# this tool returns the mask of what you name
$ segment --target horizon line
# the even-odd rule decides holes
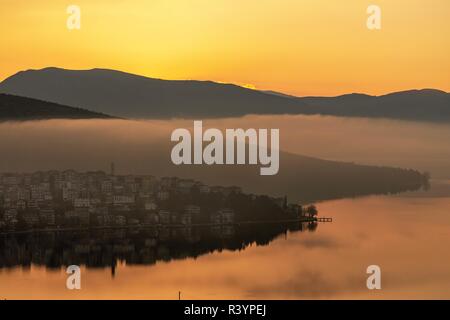
[[[64,67],[48,66],[49,67],[35,68],[31,68],[18,71],[0,80],[0,84],[6,80],[20,73],[35,71],[42,71],[48,69],[54,69],[68,71],[91,71],[98,70],[114,72],[150,79],[164,81],[182,81],[205,82],[210,82],[218,84],[239,86],[244,89],[256,91],[264,93],[294,98],[334,98],[351,95],[363,95],[373,97],[382,97],[391,94],[418,91],[438,91],[446,94],[450,94],[450,92],[439,88],[427,87],[417,88],[409,88],[386,91],[386,92],[379,94],[373,94],[362,92],[345,92],[335,95],[300,95],[288,93],[278,90],[258,88],[255,86],[248,84],[244,84],[236,82],[225,82],[217,80],[200,80],[191,78],[179,79],[169,79],[151,76],[115,69],[104,67],[96,67],[77,69],[73,69]]]

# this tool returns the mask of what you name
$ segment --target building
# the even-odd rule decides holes
[[[160,224],[170,224],[171,222],[171,213],[169,211],[165,210],[159,210],[158,215],[158,220]]]
[[[242,193],[242,189],[239,187],[235,186],[231,186],[229,187],[225,187],[222,192],[225,196],[227,196],[231,194],[240,194]]]
[[[112,193],[113,189],[113,182],[110,180],[103,180],[101,184],[101,189],[102,193]]]
[[[157,193],[157,198],[162,201],[167,200],[169,199],[170,195],[168,191],[167,191],[162,190]]]
[[[192,225],[193,221],[193,215],[189,213],[183,213],[185,214],[181,214],[179,218],[179,223],[186,226]]]
[[[198,186],[200,193],[209,193],[210,191],[210,187],[206,185],[202,184],[201,184]]]
[[[119,226],[122,226],[126,225],[126,217],[122,215],[116,215],[115,218],[115,224]]]
[[[90,199],[88,198],[76,198],[73,200],[73,204],[75,208],[88,208],[90,205]]]
[[[48,208],[50,209],[40,209],[39,212],[39,219],[41,223],[41,224],[48,225],[55,225],[55,211],[56,210]]]
[[[181,193],[186,194],[190,193],[192,189],[195,184],[195,181],[191,179],[179,179],[177,183],[177,191]]]
[[[38,226],[40,221],[39,218],[38,214],[37,214],[34,212],[26,212],[22,213],[21,217],[26,224],[30,227],[36,227]]]
[[[234,223],[235,219],[235,214],[233,210],[231,209],[221,209],[211,214],[210,219],[212,224],[230,224]]]
[[[18,214],[18,210],[16,209],[10,208],[12,209],[6,209],[4,213],[4,219],[7,223],[12,221],[15,220],[17,221]]]
[[[201,208],[199,206],[193,205],[186,205],[184,208],[184,213],[193,215],[197,215],[200,214]]]
[[[67,223],[75,225],[89,225],[90,223],[90,213],[88,209],[86,208],[75,208],[77,209],[67,211],[63,214],[65,218]]]
[[[152,200],[147,200],[146,202],[145,200],[144,206],[144,210],[149,211],[153,211],[157,209],[157,204]]]
[[[146,214],[144,219],[144,223],[150,225],[154,225],[159,224],[159,216],[158,214],[154,212],[151,212]]]
[[[134,195],[115,195],[113,199],[113,204],[116,205],[120,205],[133,204],[135,203],[135,199]]]
[[[22,200],[17,200],[17,201],[16,205],[18,210],[25,210],[27,207],[27,202],[25,200],[21,199]]]

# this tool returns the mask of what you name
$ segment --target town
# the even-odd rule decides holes
[[[148,175],[115,175],[114,164],[111,164],[111,172],[96,171],[80,173],[73,170],[26,173],[8,173],[0,174],[0,232],[10,232],[42,229],[47,230],[79,228],[145,226],[167,226],[222,225],[249,222],[267,221],[314,220],[318,212],[314,206],[303,207],[297,204],[288,204],[286,197],[276,198],[262,195],[244,194],[239,187],[208,186],[198,181],[173,177],[158,178]]]

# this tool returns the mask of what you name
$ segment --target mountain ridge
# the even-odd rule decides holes
[[[31,98],[23,97],[7,94],[0,93],[0,121],[17,121],[38,120],[61,119],[111,119],[115,118],[105,114],[94,112],[80,108],[67,106],[62,105],[46,101],[39,100]]]
[[[204,80],[167,80],[142,76],[122,71],[100,68],[81,70],[71,70],[54,67],[41,69],[32,69],[18,72],[0,83],[0,92],[39,99],[82,108],[116,116],[130,118],[197,118],[236,117],[252,114],[315,114],[354,117],[384,118],[404,120],[440,122],[450,122],[450,93],[436,89],[415,89],[395,92],[377,96],[360,93],[353,93],[330,97],[311,96],[299,97],[273,91],[262,91],[243,87],[233,84],[227,84]]]

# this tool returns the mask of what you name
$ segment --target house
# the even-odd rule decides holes
[[[295,204],[289,204],[287,209],[288,213],[293,215],[297,217],[299,217],[303,216],[303,209],[301,205]]]
[[[199,206],[193,205],[186,205],[184,208],[184,213],[190,214],[193,215],[199,215],[201,210]]]
[[[120,205],[133,204],[135,203],[135,199],[134,195],[115,195],[113,199],[113,204],[116,205]]]
[[[128,224],[130,225],[134,225],[135,226],[140,224],[140,220],[135,218],[131,218],[128,220]]]
[[[31,198],[35,200],[38,200],[43,199],[44,195],[44,190],[41,189],[40,185],[31,185]]]
[[[38,203],[37,201],[32,199],[31,201],[30,199],[27,203],[28,210],[29,209],[38,209],[39,207]]]
[[[121,215],[116,215],[115,218],[115,224],[119,226],[123,226],[126,225],[126,220],[125,216]]]
[[[31,194],[29,190],[28,189],[20,188],[17,191],[17,198],[20,200],[29,200],[31,198]]]
[[[150,192],[154,190],[156,184],[156,180],[155,177],[151,176],[144,176],[141,181],[141,185],[142,191],[147,192],[145,193]]]
[[[158,217],[159,223],[164,224],[170,224],[171,222],[171,213],[169,211],[165,210],[159,210],[158,215]]]
[[[154,225],[159,223],[159,216],[158,214],[154,212],[150,212],[145,215],[144,222],[145,224]]]
[[[209,193],[210,191],[210,187],[206,185],[202,184],[200,184],[198,188],[199,188],[200,193]]]
[[[222,192],[225,196],[227,196],[231,194],[240,194],[242,193],[242,189],[239,187],[235,186],[231,186],[229,187],[225,187]]]
[[[75,192],[72,188],[68,187],[63,187],[62,190],[62,197],[64,201],[70,201],[74,199],[75,197]]]
[[[235,230],[234,226],[226,225],[217,225],[212,227],[211,226],[210,232],[216,237],[222,239],[228,238],[232,238],[235,234]]]
[[[166,189],[168,189],[172,188],[177,185],[178,178],[174,177],[163,177],[161,180],[161,186]]]
[[[54,225],[55,223],[55,210],[50,208],[46,209],[40,209],[39,212],[39,218],[41,223],[45,225]]]
[[[86,208],[75,208],[77,209],[66,211],[64,214],[66,220],[71,224],[85,225],[89,225],[90,221],[90,213],[88,209]]]
[[[188,213],[184,213],[179,216],[179,220],[180,224],[187,226],[192,225],[193,218],[192,214]]]
[[[152,211],[157,209],[157,204],[152,200],[146,200],[144,204],[144,210],[148,211]]]
[[[111,226],[115,224],[115,220],[114,216],[107,214],[109,213],[106,213],[102,214],[98,214],[96,218],[97,220],[98,225],[103,226]]]
[[[90,205],[90,199],[88,198],[76,198],[73,200],[73,204],[75,208],[88,208]]]
[[[174,225],[179,223],[180,215],[179,217],[178,213],[172,212],[170,216],[170,223]]]
[[[39,222],[39,217],[37,213],[35,212],[23,212],[21,216],[23,220],[28,226],[33,227],[38,226]]]
[[[20,210],[25,210],[27,206],[27,205],[26,201],[21,199],[22,200],[18,200],[17,203],[17,209]]]
[[[110,180],[103,180],[101,184],[101,189],[102,193],[112,193],[113,189],[113,182]]]
[[[167,191],[162,190],[157,193],[157,198],[162,201],[170,199],[169,198],[169,192]]]
[[[184,194],[188,194],[193,189],[191,188],[195,185],[195,181],[191,179],[180,179],[177,184],[177,191]]]
[[[233,210],[231,209],[221,209],[210,215],[210,217],[211,223],[216,224],[229,224],[234,223],[235,218],[235,214]]]
[[[4,213],[4,220],[7,222],[9,222],[13,220],[17,220],[18,212],[18,210],[16,209],[6,209]]]
[[[20,181],[20,177],[16,175],[12,174],[8,174],[3,176],[3,184],[6,185],[18,185]]]
[[[235,218],[235,214],[233,210],[231,209],[221,209],[220,212],[222,215],[222,222],[223,224],[227,224],[234,223]]]
[[[223,194],[225,192],[225,188],[221,186],[213,186],[211,187],[210,188],[210,192],[213,193],[219,193]]]

